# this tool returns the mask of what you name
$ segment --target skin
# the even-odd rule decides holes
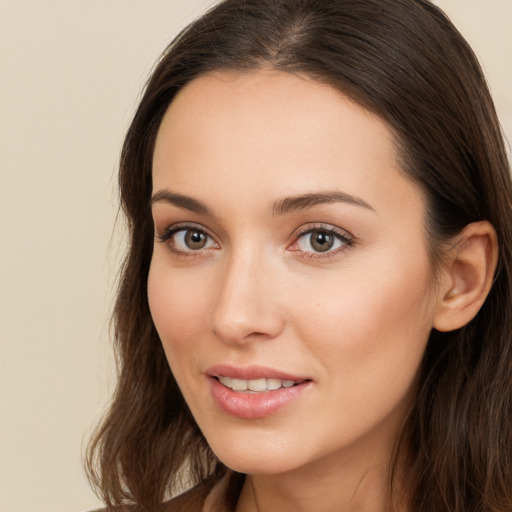
[[[197,422],[214,452],[228,467],[248,474],[236,511],[383,511],[385,507],[389,459],[401,424],[414,399],[418,370],[440,301],[429,262],[424,224],[425,210],[422,193],[399,169],[392,131],[385,122],[330,87],[305,78],[263,69],[245,74],[211,74],[195,79],[178,94],[166,113],[157,137],[153,166],[155,242],[148,283],[150,310],[174,375]],[[212,398],[206,368],[220,364],[239,366],[258,364],[309,378],[313,382],[297,401],[267,417],[254,420],[235,417],[222,411]],[[273,203],[291,196],[337,191],[358,200],[329,202],[280,214],[272,211]],[[320,227],[348,235],[351,243],[337,242],[332,251],[315,252],[310,235],[300,235],[300,229]],[[203,249],[190,249],[183,241],[184,230],[162,241],[171,226],[185,222],[209,235]],[[162,190],[201,201],[209,212],[191,211],[189,203],[171,204]]]

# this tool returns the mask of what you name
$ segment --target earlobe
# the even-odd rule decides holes
[[[448,253],[439,293],[439,300],[437,310],[434,318],[433,327],[439,331],[451,331],[463,327],[475,317],[483,304],[491,288],[493,282],[498,260],[498,246],[496,232],[492,224],[486,221],[481,221],[467,225],[454,239],[455,245]]]

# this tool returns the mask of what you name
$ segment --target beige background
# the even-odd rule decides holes
[[[90,429],[106,401],[114,376],[108,341],[108,317],[118,259],[123,250],[122,229],[113,230],[116,211],[115,171],[121,142],[141,88],[153,62],[175,32],[211,2],[204,0],[0,0],[0,333],[0,512],[80,512],[98,505],[84,478],[80,462],[84,434]],[[489,79],[509,141],[512,133],[512,0],[438,0],[479,54]]]

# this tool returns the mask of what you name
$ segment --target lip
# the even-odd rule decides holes
[[[283,380],[292,380],[297,382],[309,380],[313,380],[309,377],[290,374],[279,370],[263,366],[254,365],[243,367],[238,367],[225,364],[209,367],[205,372],[209,377],[218,377],[223,376],[238,379],[251,380],[263,378],[271,378]]]
[[[205,371],[209,381],[211,394],[218,407],[224,412],[232,416],[244,419],[261,419],[277,413],[294,402],[300,399],[304,392],[311,388],[313,381],[305,377],[294,375],[278,370],[261,366],[235,367],[228,365],[217,365]],[[291,387],[254,393],[239,392],[234,391],[220,383],[218,379],[219,375],[239,379],[250,380],[262,378],[271,378],[283,380],[292,380],[300,383]]]

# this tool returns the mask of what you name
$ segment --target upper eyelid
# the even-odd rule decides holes
[[[302,226],[292,235],[296,238],[309,233],[316,230],[324,230],[339,235],[344,238],[354,240],[354,236],[350,232],[346,230],[330,224],[317,223],[313,223],[313,225],[306,225]]]
[[[299,238],[316,230],[324,230],[332,233],[343,239],[347,239],[354,243],[355,237],[347,230],[328,223],[316,222],[304,224],[293,231],[289,238],[292,243]],[[217,237],[211,233],[209,229],[200,223],[183,221],[185,222],[177,222],[166,226],[161,235],[156,234],[156,228],[155,230],[155,234],[158,238],[162,239],[170,233],[175,234],[181,230],[194,229],[203,232],[218,244],[220,245]]]
[[[196,250],[191,249],[187,250],[180,249],[175,247],[175,241],[171,242],[176,234],[182,231],[193,230],[202,232],[219,248],[219,244],[216,239],[201,226],[194,223],[175,223],[166,227],[161,235],[155,232],[155,237],[162,243],[169,246],[170,251],[180,256],[195,257],[201,256],[202,251],[216,249],[211,247],[206,247]]]
[[[166,226],[163,231],[163,235],[159,236],[164,236],[171,232],[175,233],[182,230],[193,229],[203,232],[211,238],[215,239],[215,236],[211,234],[209,230],[201,224],[193,222],[178,222]]]

